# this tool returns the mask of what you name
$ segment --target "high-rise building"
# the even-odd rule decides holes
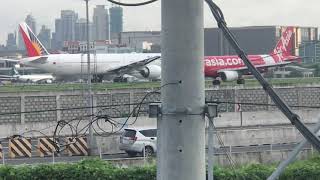
[[[17,40],[17,46],[18,50],[25,50],[25,45],[21,34],[19,29],[18,28],[17,38],[16,36]]]
[[[14,33],[9,33],[7,39],[6,46],[8,50],[15,50],[17,49],[16,40],[16,34]]]
[[[71,10],[62,10],[61,13],[61,20],[62,36],[62,40],[66,41],[69,40],[75,40],[75,23],[77,22],[78,18],[78,14]]]
[[[110,16],[110,28],[111,36],[113,37],[117,35],[119,33],[123,31],[123,11],[122,7],[116,6],[109,8]]]
[[[86,19],[84,18],[82,18],[78,20],[75,25],[75,40],[78,41],[86,41],[87,39],[87,28]],[[94,35],[95,29],[93,28],[93,24],[89,22],[89,40],[91,41],[94,39]]]
[[[51,47],[56,50],[61,49],[63,44],[62,35],[63,34],[62,31],[62,26],[61,19],[55,19],[55,31],[56,32],[52,33],[52,40]]]
[[[61,18],[55,20],[55,31],[52,44],[55,49],[62,49],[64,40],[65,41],[71,41],[75,40],[75,25],[78,19],[78,14],[71,10],[62,10],[61,13]]]
[[[29,27],[30,27],[34,34],[37,34],[36,27],[36,22],[34,17],[30,14],[29,15],[28,14],[25,20],[25,21]]]
[[[106,10],[104,5],[97,5],[95,9],[94,7],[93,17],[93,21],[95,33],[95,40],[104,40],[109,39],[109,19],[108,10],[107,8]]]
[[[45,48],[50,49],[51,49],[51,30],[44,25],[41,28],[41,29],[38,35],[38,38],[42,44],[43,44]]]

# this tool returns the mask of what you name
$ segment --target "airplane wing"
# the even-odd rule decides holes
[[[0,61],[5,61],[16,62],[20,62],[20,60],[14,59],[12,59],[0,58]]]
[[[6,81],[15,80],[18,78],[12,76],[6,75],[0,75],[0,80],[8,80]]]
[[[130,74],[132,71],[141,69],[141,68],[150,63],[160,58],[160,56],[153,56],[155,57],[150,57],[150,58],[139,61],[123,66],[107,71],[104,75],[111,75],[118,74],[116,75],[120,76],[124,74]]]

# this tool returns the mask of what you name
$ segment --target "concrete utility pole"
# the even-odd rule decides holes
[[[157,169],[160,173],[158,180],[205,180],[205,131],[204,108],[205,104],[204,91],[204,84],[203,57],[204,53],[203,18],[203,0],[162,0],[162,68],[162,85],[166,85],[161,89],[162,111],[162,119],[160,125],[160,139],[159,155],[161,160]],[[182,83],[167,85],[165,84],[180,82]]]
[[[94,140],[92,124],[93,120],[93,109],[92,90],[91,79],[90,54],[90,47],[89,28],[89,16],[88,1],[90,0],[85,0],[86,4],[86,23],[87,29],[86,33],[87,39],[87,77],[88,95],[88,104],[90,108],[89,109],[90,118],[89,119],[90,126],[89,127],[89,136],[88,141],[89,149],[88,147],[89,153],[89,155],[93,155],[94,153],[95,144]]]

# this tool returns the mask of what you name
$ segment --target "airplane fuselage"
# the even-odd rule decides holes
[[[219,71],[226,70],[234,70],[241,69],[246,67],[242,59],[237,56],[206,56],[204,60],[205,66],[205,76],[208,77],[218,77],[219,75]],[[252,64],[260,69],[287,63],[288,61],[292,59],[296,59],[298,57],[293,56],[289,56],[283,57],[280,59],[275,55],[271,55],[266,54],[262,55],[249,55],[248,57]]]
[[[34,61],[30,59],[36,59],[41,57],[24,58],[21,63],[27,66],[30,66],[42,69],[47,72],[51,73],[58,76],[67,76],[78,75],[87,73],[87,54],[49,54],[51,55],[41,56],[43,59]],[[156,56],[158,56],[161,54],[141,53],[129,53],[127,54],[102,54],[90,55],[90,63],[91,71],[98,74],[103,74],[111,70],[136,62]]]

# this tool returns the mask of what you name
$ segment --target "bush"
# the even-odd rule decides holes
[[[56,180],[71,180],[75,179],[80,180],[156,180],[156,166],[154,165],[144,167],[122,168],[118,168],[104,161],[97,159],[88,159],[72,164],[63,164],[63,163],[51,165],[38,165],[30,166],[26,165],[16,166],[0,166],[0,180],[41,180],[45,179]],[[258,180],[266,179],[274,170],[276,166],[256,164],[252,164],[239,167],[235,169],[218,167],[214,167],[214,171],[215,179],[220,180]],[[307,180],[320,179],[320,155],[311,159],[297,162],[289,166],[286,170],[280,177],[281,180]]]

